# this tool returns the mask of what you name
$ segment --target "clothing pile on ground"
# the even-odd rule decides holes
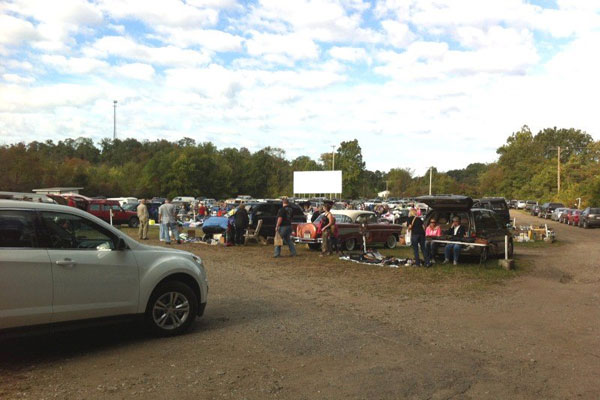
[[[358,254],[345,255],[340,257],[341,260],[349,261],[361,264],[382,266],[394,268],[398,268],[402,266],[410,266],[415,265],[414,260],[409,258],[398,258],[390,256],[385,256],[377,251],[369,251]]]

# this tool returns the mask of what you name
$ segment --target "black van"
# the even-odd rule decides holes
[[[497,215],[501,217],[505,224],[510,224],[511,220],[509,212],[509,208],[507,204],[505,199],[500,197],[488,197],[480,199],[474,201],[473,208],[481,208],[490,210],[494,211]]]
[[[497,256],[503,256],[505,251],[504,247],[505,237],[508,236],[508,257],[512,258],[514,250],[512,236],[507,227],[502,216],[494,211],[483,208],[476,208],[474,202],[470,197],[457,195],[440,195],[436,196],[418,196],[417,201],[427,204],[430,208],[424,219],[425,226],[429,225],[429,220],[434,217],[444,233],[450,228],[453,217],[458,217],[465,228],[467,235],[464,239],[466,245],[461,254],[468,254],[479,255],[482,247],[469,246],[469,243],[484,240],[489,243],[489,254]],[[437,252],[442,253],[444,246],[438,246]]]
[[[265,237],[275,237],[275,228],[277,220],[277,215],[282,206],[282,201],[267,201],[265,202],[252,202],[244,203],[249,217],[249,227],[256,228],[259,220],[263,220],[259,235]],[[306,222],[306,217],[302,209],[299,205],[290,202],[290,206],[293,210],[292,223],[301,223]]]

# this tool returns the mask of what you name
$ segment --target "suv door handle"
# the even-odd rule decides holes
[[[65,258],[64,260],[59,260],[55,262],[58,265],[66,267],[74,267],[76,264],[76,262],[69,258]]]

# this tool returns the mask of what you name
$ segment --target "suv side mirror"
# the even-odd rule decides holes
[[[124,239],[119,237],[117,243],[116,250],[125,250],[128,248],[126,243]]]

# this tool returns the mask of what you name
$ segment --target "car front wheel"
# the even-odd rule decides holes
[[[197,299],[192,289],[184,283],[179,281],[169,281],[161,284],[155,289],[151,297],[146,310],[146,322],[153,333],[159,336],[172,336],[180,334],[187,330],[191,325],[195,319],[197,312]]]
[[[136,217],[132,217],[128,222],[128,226],[134,228],[138,227],[139,225],[139,219]]]

